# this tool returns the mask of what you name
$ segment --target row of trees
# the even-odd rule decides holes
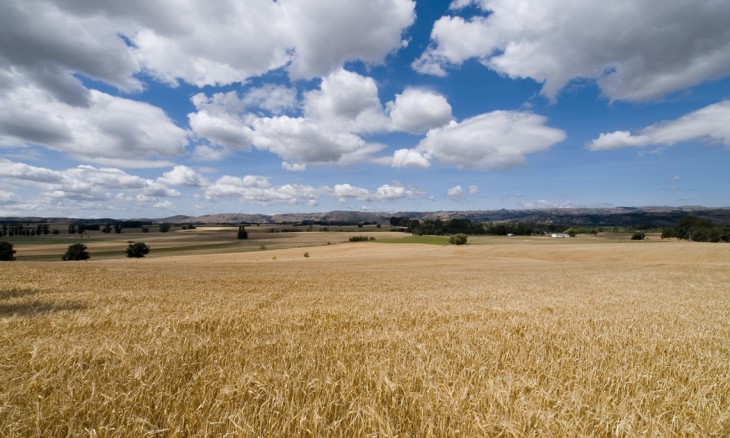
[[[122,233],[124,229],[138,229],[144,233],[150,232],[149,224],[138,221],[120,221],[101,224],[79,222],[74,222],[67,225],[66,232],[71,235],[76,234],[82,235],[87,231],[100,231],[104,233]],[[0,237],[28,237],[46,235],[50,234],[57,235],[61,233],[57,227],[52,229],[49,224],[45,223],[37,224],[25,224],[14,222],[0,224]],[[169,232],[172,226],[168,223],[161,223],[157,229],[161,232]],[[194,229],[195,225],[183,225],[181,229]]]
[[[15,223],[3,223],[0,227],[0,237],[10,237],[33,236],[37,236],[50,234],[51,232],[50,228],[48,224],[26,225]],[[58,234],[58,231],[54,229],[54,234]]]
[[[91,259],[87,246],[82,243],[75,243],[68,246],[67,251],[61,256],[62,260],[67,261],[71,260],[78,261]],[[141,258],[150,253],[150,247],[143,242],[133,242],[128,245],[125,253],[128,258]],[[11,243],[4,241],[0,241],[0,261],[14,261],[16,252]]]
[[[679,220],[678,225],[672,228],[665,228],[661,235],[662,239],[667,238],[676,238],[686,240],[701,242],[730,242],[730,227],[714,225],[710,220],[694,216],[685,216]]]
[[[518,222],[505,222],[485,224],[471,221],[470,219],[433,220],[429,219],[420,220],[394,216],[390,218],[390,224],[395,227],[401,227],[416,235],[454,235],[458,234],[475,235],[542,235],[546,233],[561,232],[572,232],[573,236],[579,231],[572,228],[567,230],[565,225],[546,224],[542,225]]]

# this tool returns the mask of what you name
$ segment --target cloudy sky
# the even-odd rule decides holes
[[[567,0],[217,0],[96,0],[0,0],[0,216],[158,217],[229,212],[262,213],[344,210],[417,211],[515,208],[671,205],[730,206],[730,5],[727,0],[645,0],[641,1]]]

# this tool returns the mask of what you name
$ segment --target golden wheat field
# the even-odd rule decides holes
[[[538,239],[525,241],[489,240],[461,247],[370,242],[222,254],[156,256],[144,259],[108,259],[85,262],[10,262],[0,265],[0,436],[252,436],[435,436],[730,436],[730,245],[677,242],[558,242]]]

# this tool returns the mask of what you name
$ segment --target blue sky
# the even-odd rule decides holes
[[[71,0],[0,0],[0,216],[161,217],[179,214],[308,212],[336,210],[417,211],[670,205],[730,206],[730,2],[709,0],[620,2],[553,0],[471,0],[437,1],[387,0],[230,0],[213,2],[185,0],[75,2]]]

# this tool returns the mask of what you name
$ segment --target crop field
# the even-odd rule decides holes
[[[257,237],[239,247],[186,251],[188,244],[157,252],[166,242],[150,243],[153,252],[145,259],[100,257],[84,262],[43,261],[58,249],[36,246],[35,258],[22,260],[20,250],[31,251],[34,245],[17,245],[19,260],[0,263],[0,436],[252,436],[556,436],[730,436],[730,245],[651,240],[642,242],[597,239],[477,238],[466,247],[409,243],[347,242],[348,233],[315,233]]]

